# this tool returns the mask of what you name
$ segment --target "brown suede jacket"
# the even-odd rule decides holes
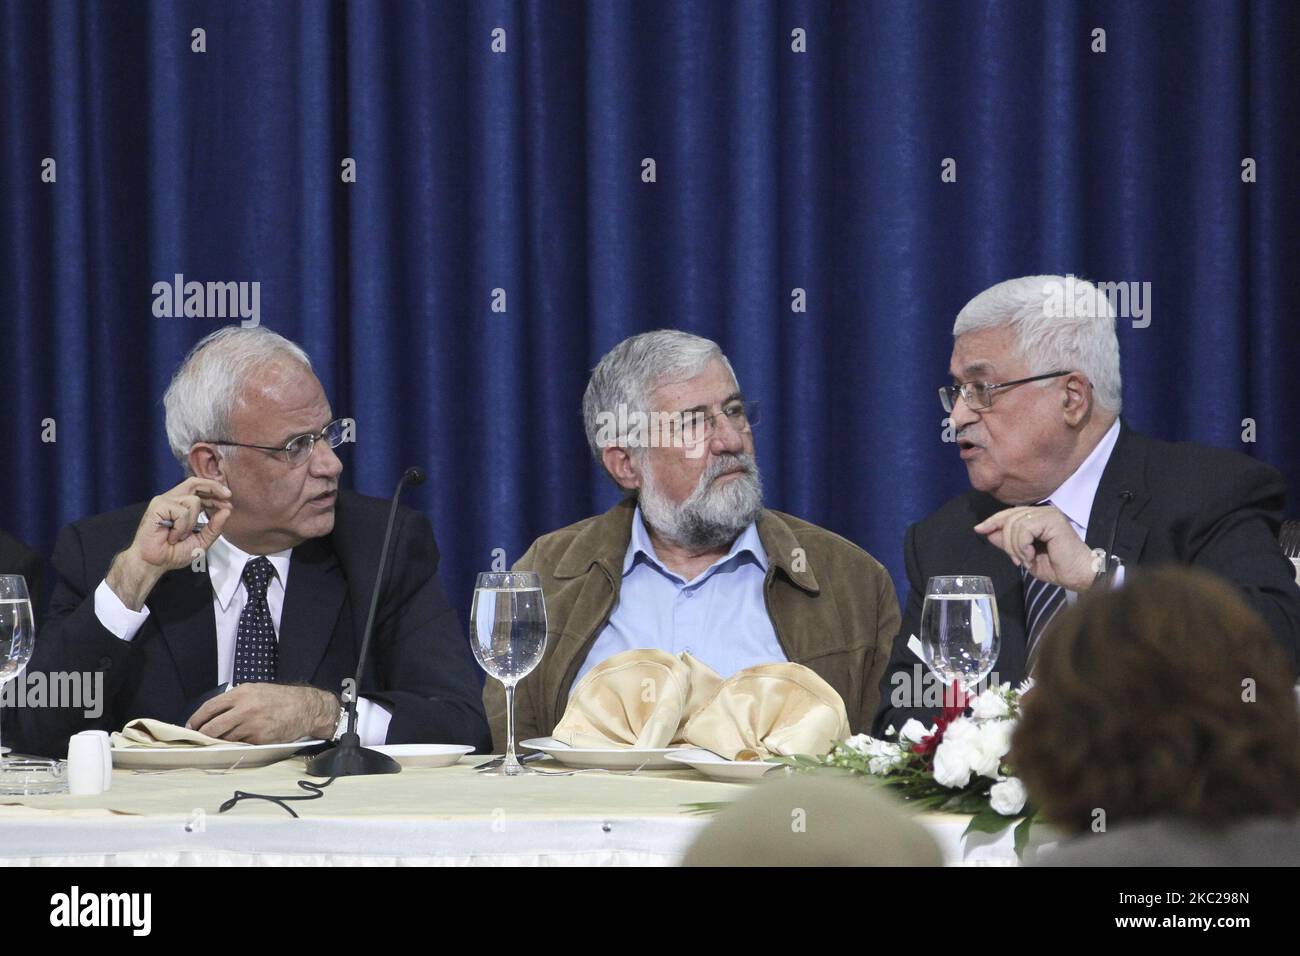
[[[882,565],[862,549],[834,533],[781,512],[764,510],[756,524],[768,561],[763,597],[777,637],[789,660],[807,666],[828,682],[844,699],[853,732],[867,732],[878,705],[880,683],[901,620],[893,583]],[[540,665],[515,687],[515,742],[548,735],[564,714],[573,680],[618,602],[625,554],[630,540],[635,501],[627,498],[608,511],[538,538],[513,569],[540,573],[548,619],[547,647]],[[505,691],[499,682],[489,678],[483,693],[496,753],[505,746]]]

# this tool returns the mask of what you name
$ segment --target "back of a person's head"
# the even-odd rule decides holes
[[[768,779],[719,813],[687,852],[684,866],[939,866],[944,861],[935,843],[920,824],[890,796],[862,780],[843,777],[796,774],[783,779]]]
[[[1033,689],[1026,697],[1010,755],[1011,764],[1046,819],[1070,832],[1096,831],[1159,817],[1215,828],[1258,817],[1293,817],[1300,813],[1300,721],[1291,668],[1263,620],[1246,605],[1235,589],[1211,574],[1183,567],[1132,572],[1122,589],[1086,596],[1056,619],[1044,636]]]

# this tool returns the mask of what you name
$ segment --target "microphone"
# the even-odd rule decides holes
[[[1124,490],[1119,493],[1120,505],[1113,522],[1105,557],[1105,583],[1108,588],[1112,581],[1116,569],[1113,562],[1115,542],[1120,519],[1125,507],[1135,497],[1133,492],[1129,490]]]
[[[313,776],[332,777],[395,773],[400,772],[400,765],[390,757],[378,751],[361,747],[356,727],[358,718],[358,692],[368,653],[390,548],[396,512],[402,491],[409,486],[418,486],[425,481],[425,472],[417,467],[409,467],[402,475],[393,494],[377,572],[355,675],[350,690],[345,684],[342,695],[347,713],[347,730],[340,738],[336,746],[320,753],[307,762],[307,772]]]

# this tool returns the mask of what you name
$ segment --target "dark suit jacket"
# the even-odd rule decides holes
[[[218,685],[215,617],[210,577],[187,567],[164,574],[146,600],[151,613],[131,642],[120,640],[98,622],[93,595],[116,554],[130,545],[145,505],[139,504],[69,525],[60,533],[53,560],[59,577],[48,616],[39,628],[30,671],[103,672],[107,703],[100,719],[87,720],[82,709],[19,708],[5,730],[17,723],[20,743],[31,752],[62,755],[72,732],[87,729],[119,730],[127,720],[148,716],[181,725]],[[436,576],[438,552],[427,518],[411,509],[400,508],[395,522],[393,545],[360,694],[392,708],[387,742],[464,743],[486,750],[491,740],[480,700],[481,681],[469,644]],[[285,683],[305,683],[338,693],[345,678],[354,677],[387,517],[388,502],[345,491],[339,495],[333,532],[294,548],[279,629],[279,679]]]
[[[0,574],[18,574],[25,578],[34,613],[39,614],[44,605],[44,560],[16,538],[0,529]]]
[[[1285,484],[1277,470],[1238,453],[1184,443],[1175,444],[1147,438],[1121,424],[1121,432],[1101,478],[1088,522],[1087,545],[1105,549],[1119,513],[1114,550],[1127,567],[1175,563],[1192,564],[1237,584],[1247,602],[1264,618],[1295,667],[1300,638],[1300,587],[1296,586],[1294,568],[1282,554],[1277,539],[1284,504]],[[1026,675],[1026,632],[1021,575],[1008,556],[971,529],[1007,505],[986,494],[969,490],[907,530],[904,547],[910,591],[889,666],[881,683],[881,705],[872,729],[878,737],[891,724],[898,729],[911,716],[930,724],[938,712],[932,708],[894,706],[890,698],[896,686],[914,687],[915,666],[926,669],[906,645],[909,635],[920,635],[920,620],[927,580],[936,575],[967,574],[989,576],[993,581],[1001,624],[1001,649],[994,671],[1002,683],[1019,683]],[[1120,511],[1122,491],[1132,491],[1134,498]]]

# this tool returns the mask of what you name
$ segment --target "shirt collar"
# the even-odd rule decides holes
[[[641,555],[661,571],[674,577],[680,577],[665,567],[658,558],[638,505],[633,514],[630,538],[623,565],[623,576],[627,575],[633,569],[637,556]],[[704,578],[716,568],[743,554],[748,554],[766,574],[769,561],[755,525],[752,521],[733,543],[727,554],[716,561],[697,578]]]
[[[1118,417],[1089,455],[1076,470],[1047,500],[1067,516],[1073,525],[1086,531],[1098,487],[1107,464],[1118,438],[1120,426]]]
[[[218,537],[207,551],[207,566],[214,594],[222,610],[227,611],[242,581],[242,575],[245,565],[253,556],[243,551],[223,537]],[[283,588],[287,588],[287,581],[291,560],[292,549],[287,549],[276,553],[265,555],[270,561]]]

